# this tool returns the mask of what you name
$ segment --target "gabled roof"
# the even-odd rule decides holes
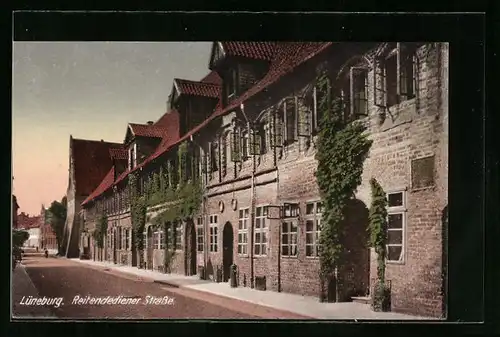
[[[178,141],[179,137],[179,113],[175,110],[171,110],[158,119],[153,125],[163,130],[162,140],[153,154],[161,152],[172,144]],[[115,167],[113,166],[108,172],[97,188],[87,197],[81,205],[85,205],[109,189],[109,188],[123,180],[130,172],[128,169],[122,173],[114,181],[115,175]],[[125,159],[128,159],[128,154],[125,150]]]
[[[275,54],[278,43],[274,42],[245,42],[232,41],[228,42],[213,42],[209,64],[209,68],[212,69],[222,60],[229,56],[242,57],[257,60],[271,61]]]
[[[271,61],[275,53],[278,43],[272,42],[242,42],[233,41],[229,42],[221,42],[223,49],[224,53],[228,56],[237,56],[255,59]]]
[[[115,168],[113,165],[111,168],[105,176],[104,178],[94,191],[88,196],[82,204],[84,204],[103,193],[114,183],[115,173]]]
[[[262,59],[269,58],[271,62],[269,70],[263,78],[248,90],[232,102],[229,106],[222,108],[220,101],[214,111],[208,118],[185,135],[179,139],[178,124],[178,112],[174,115],[177,119],[175,126],[172,125],[172,130],[177,132],[175,138],[173,133],[167,132],[168,137],[163,138],[162,141],[154,153],[138,166],[131,170],[127,170],[118,177],[114,183],[117,184],[124,180],[131,173],[141,169],[152,161],[197,133],[215,119],[238,108],[241,104],[251,99],[256,95],[264,91],[272,85],[279,79],[290,72],[298,66],[320,53],[332,45],[332,42],[283,42],[279,43],[261,42],[230,42],[225,46],[230,46],[226,53],[238,53],[242,56],[249,57],[253,55]],[[168,124],[164,119],[169,114],[165,114],[157,123],[161,121]],[[111,187],[111,183],[107,188]]]
[[[222,84],[222,80],[216,71],[212,71],[204,77],[200,82],[206,83],[210,83],[218,85],[220,85]]]
[[[144,124],[137,124],[129,123],[129,128],[134,136],[148,137],[153,138],[162,138],[163,135],[165,131],[163,128],[156,125]]]
[[[76,139],[71,137],[71,145],[74,164],[74,168],[76,191],[76,195],[89,195],[99,184],[112,166],[112,161],[109,150],[112,148],[122,149],[123,144],[91,140]]]
[[[176,89],[178,89],[179,95],[189,95],[205,97],[214,98],[218,98],[220,94],[221,88],[219,85],[208,83],[194,81],[182,79],[174,79]]]

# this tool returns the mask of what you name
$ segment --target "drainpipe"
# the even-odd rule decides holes
[[[254,233],[255,205],[256,201],[255,194],[255,180],[256,164],[256,160],[255,155],[252,155],[252,162],[251,185],[251,194],[250,217],[250,278],[250,285],[253,289],[255,285],[254,278]],[[241,113],[242,113],[247,123],[247,129],[249,140],[250,140],[252,128],[251,127],[251,123],[244,111],[244,105],[243,102],[240,106]]]

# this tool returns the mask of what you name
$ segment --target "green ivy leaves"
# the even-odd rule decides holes
[[[373,142],[367,138],[364,125],[356,121],[352,122],[345,119],[343,102],[339,99],[332,99],[332,90],[330,82],[326,74],[322,74],[317,81],[317,89],[321,97],[318,108],[322,113],[323,117],[320,123],[320,131],[318,135],[316,158],[318,162],[316,178],[323,202],[322,225],[320,237],[320,271],[322,276],[331,275],[340,264],[343,251],[343,240],[344,230],[343,225],[345,205],[353,196],[356,189],[361,183],[364,161]]]
[[[369,212],[369,225],[368,229],[370,236],[370,245],[374,248],[377,255],[377,277],[382,285],[385,281],[385,266],[386,252],[387,230],[387,201],[386,194],[376,179],[372,178],[370,181],[372,202]]]
[[[98,248],[103,248],[104,246],[104,238],[107,232],[108,228],[108,221],[107,216],[103,214],[99,218],[96,224],[96,227],[93,233],[94,240],[96,241],[96,244]]]

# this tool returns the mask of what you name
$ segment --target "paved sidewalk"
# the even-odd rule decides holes
[[[241,300],[259,305],[287,311],[319,319],[343,319],[366,320],[433,320],[434,318],[407,315],[389,312],[375,312],[370,309],[369,305],[351,302],[347,303],[320,303],[316,297],[304,296],[280,292],[268,291],[261,291],[245,287],[230,288],[229,283],[218,283],[204,280],[200,280],[198,276],[187,276],[176,274],[166,274],[154,271],[141,269],[129,266],[115,265],[111,263],[88,260],[70,259],[81,263],[97,266],[138,276],[151,278],[157,283],[205,292],[220,296]]]
[[[56,318],[49,308],[42,306],[33,306],[21,305],[21,301],[29,297],[29,296],[38,297],[38,292],[22,264],[18,264],[12,274],[12,318],[16,319],[33,318]]]

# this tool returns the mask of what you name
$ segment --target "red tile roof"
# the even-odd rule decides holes
[[[152,125],[148,124],[137,124],[129,123],[129,127],[131,130],[134,136],[150,137],[155,138],[162,138],[163,135],[165,131],[164,128],[158,126],[153,124]]]
[[[109,152],[111,159],[121,160],[128,159],[128,151],[122,148],[111,148],[110,147]]]
[[[191,95],[207,97],[215,98],[219,97],[221,89],[219,85],[209,83],[199,82],[181,79],[174,79],[175,84],[179,90],[179,94]]]
[[[254,59],[258,59],[270,61],[272,60],[275,53],[275,49],[279,43],[271,42],[222,42],[222,45],[227,56],[240,56]]]
[[[204,77],[200,82],[206,83],[210,83],[218,85],[220,85],[222,84],[222,80],[216,71],[212,71]]]
[[[32,217],[27,214],[23,213],[19,214],[17,220],[18,220],[17,224],[17,228],[22,229],[38,228],[42,225],[41,216],[32,216]]]
[[[74,162],[74,168],[76,191],[76,195],[90,195],[92,192],[99,184],[112,166],[112,161],[109,150],[112,148],[122,148],[123,144],[100,141],[86,140],[71,138],[71,142],[72,154]]]
[[[83,203],[84,204],[98,196],[106,191],[112,184],[113,186],[115,175],[115,168],[113,165],[104,178],[94,191],[87,197]]]
[[[215,110],[209,118],[180,138],[178,132],[178,114],[176,114],[177,118],[177,122],[175,126],[177,133],[177,138],[171,133],[167,140],[165,137],[154,153],[143,162],[132,170],[128,170],[119,176],[113,184],[117,184],[125,179],[129,173],[135,172],[174,147],[198,132],[215,119],[233,110],[257,94],[265,90],[283,76],[287,74],[299,65],[317,55],[333,44],[330,42],[296,42],[266,43],[236,42],[234,43],[227,43],[223,47],[230,46],[226,53],[230,50],[234,53],[238,51],[242,55],[244,50],[247,55],[253,55],[259,53],[261,58],[267,57],[271,59],[271,63],[269,71],[260,81],[230,104],[228,107],[221,108],[220,101]],[[165,114],[157,123],[164,120]],[[82,205],[90,201],[86,200]],[[249,53],[252,48],[253,52]]]
[[[169,148],[171,144],[177,142],[179,138],[179,113],[175,109],[166,113],[156,122],[153,125],[163,130],[162,139],[154,154],[159,153],[165,153],[164,149]],[[86,204],[106,191],[112,186],[117,184],[125,178],[130,173],[130,169],[120,174],[114,181],[115,169],[113,166],[96,189],[89,197],[85,199],[82,205]],[[128,157],[124,158],[128,160]]]

